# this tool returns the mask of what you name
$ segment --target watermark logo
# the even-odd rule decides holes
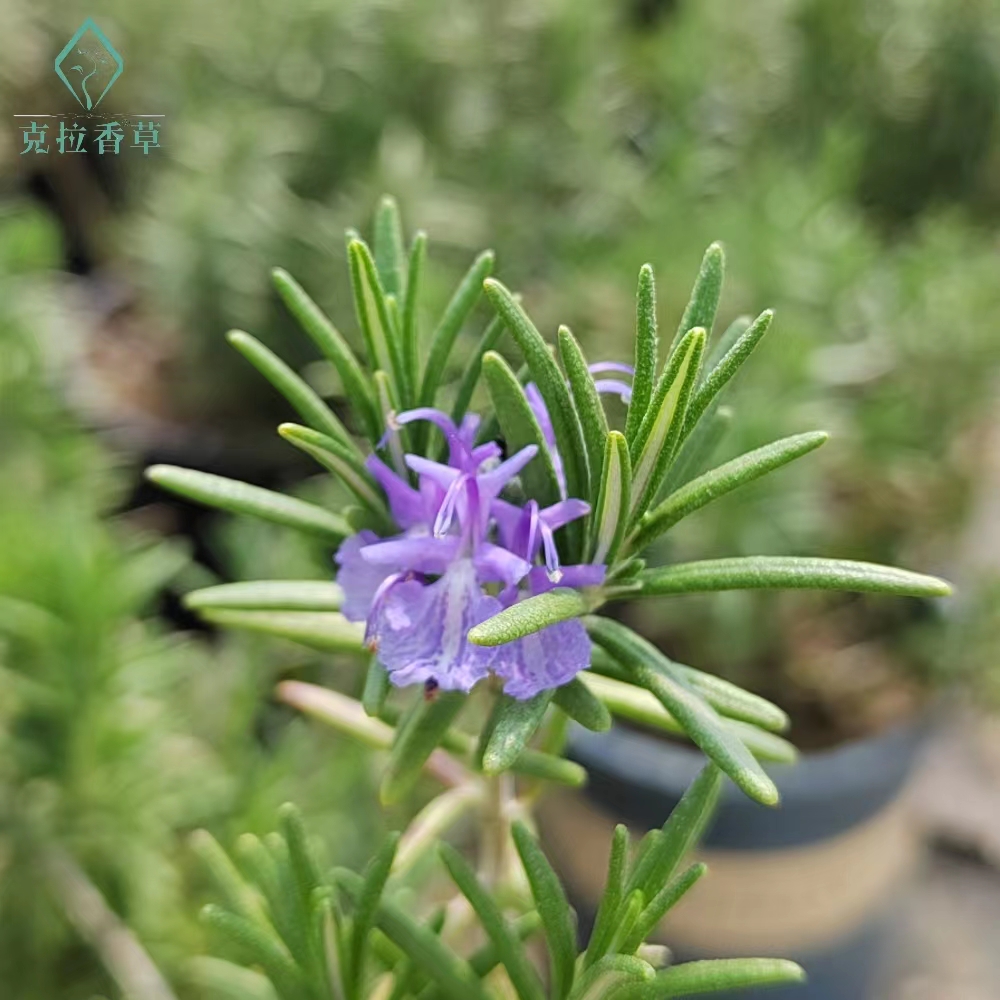
[[[54,61],[55,72],[81,105],[88,111],[96,108],[123,71],[124,65],[122,58],[101,30],[91,18],[87,18]]]
[[[55,59],[54,71],[79,104],[82,110],[69,114],[15,114],[24,144],[20,155],[76,154],[119,155],[123,149],[140,151],[143,156],[161,148],[160,133],[165,116],[161,114],[123,114],[117,111],[96,110],[123,72],[124,64],[122,57],[91,17],[87,18]]]

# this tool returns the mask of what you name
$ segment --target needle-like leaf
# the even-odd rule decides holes
[[[420,384],[419,359],[419,333],[417,323],[417,305],[427,248],[427,235],[422,231],[418,231],[414,237],[409,254],[406,287],[402,305],[401,325],[402,329],[402,350],[404,363],[410,383],[416,391]]]
[[[705,342],[705,330],[697,327],[684,336],[672,356],[656,387],[647,416],[630,449],[633,469],[631,499],[633,521],[640,518],[656,497],[681,438],[688,403],[697,374]]]
[[[673,966],[658,973],[653,981],[621,994],[617,1000],[655,1000],[732,990],[742,990],[761,986],[798,983],[805,981],[805,972],[796,963],[781,959],[724,959],[689,962]]]
[[[600,732],[610,730],[612,723],[612,718],[606,707],[579,678],[575,678],[568,683],[555,690],[554,703],[571,718],[591,731]]]
[[[342,382],[345,394],[371,442],[378,441],[380,429],[372,386],[347,342],[322,311],[294,279],[283,269],[277,268],[272,273],[273,283],[288,310],[336,369]]]
[[[155,465],[146,470],[146,478],[163,488],[193,501],[234,513],[249,515],[319,536],[331,542],[337,542],[354,533],[348,523],[341,517],[316,505],[283,494],[212,474],[166,465]]]
[[[343,600],[343,593],[338,584],[329,581],[309,580],[262,580],[222,584],[189,592],[183,599],[185,606],[193,611],[210,610],[322,611],[339,611]]]
[[[652,395],[658,361],[658,331],[657,327],[655,282],[652,266],[647,263],[642,266],[639,273],[637,296],[635,355],[635,371],[632,384],[632,395],[627,414],[625,436],[630,445],[634,440],[646,416]]]
[[[598,564],[609,564],[613,563],[624,538],[631,512],[631,465],[626,438],[619,431],[612,431],[607,435],[602,466],[602,475],[593,520],[594,543],[592,561]]]
[[[785,438],[744,454],[700,476],[681,487],[643,517],[629,541],[629,547],[634,550],[640,550],[688,515],[720,497],[816,449],[828,439],[826,432],[810,432]]]
[[[404,249],[402,225],[398,206],[394,198],[385,194],[380,200],[374,219],[373,249],[376,268],[380,280],[386,294],[394,296],[398,301],[405,297],[407,271],[406,256]]]
[[[237,628],[291,640],[312,648],[327,652],[359,652],[363,649],[364,624],[349,621],[337,612],[293,611],[261,611],[206,608],[199,612],[204,619],[220,626]]]
[[[487,296],[497,312],[503,319],[521,350],[532,377],[547,407],[558,449],[564,465],[568,496],[585,497],[589,486],[589,477],[586,450],[580,421],[564,378],[551,354],[548,346],[524,310],[509,290],[495,279],[488,279],[483,286]]]
[[[505,695],[498,696],[492,715],[481,735],[481,765],[484,773],[494,775],[510,769],[525,749],[529,741],[541,723],[554,692],[548,689],[528,700],[518,700]]]
[[[595,504],[600,488],[605,446],[608,435],[607,419],[593,378],[589,370],[587,361],[579,344],[567,326],[560,326],[558,333],[558,346],[559,356],[569,382],[572,398],[580,420],[590,473],[589,491],[580,498]]]
[[[550,625],[584,615],[590,608],[589,603],[580,592],[567,588],[557,588],[550,591],[527,598],[505,609],[471,629],[468,634],[470,642],[482,646],[498,646],[537,632]]]
[[[574,917],[560,882],[537,842],[522,821],[515,821],[512,828],[514,843],[525,870],[535,903],[544,927],[550,962],[550,1000],[563,1000],[568,994],[573,982],[576,953],[576,937]]]
[[[589,616],[587,626],[593,638],[630,671],[636,684],[649,690],[684,728],[688,735],[746,794],[765,805],[776,805],[779,798],[777,788],[744,744],[702,698],[671,676],[673,664],[653,645],[621,624],[603,617]]]
[[[446,307],[432,337],[430,349],[424,369],[419,398],[419,406],[433,406],[449,358],[456,339],[462,327],[472,312],[482,292],[483,282],[492,272],[495,260],[494,251],[488,250],[478,255],[459,284]]]
[[[628,864],[629,834],[626,826],[619,824],[615,828],[612,840],[605,888],[600,902],[583,963],[583,968],[587,968],[605,955],[612,938],[620,907],[623,901]]]
[[[487,326],[477,346],[468,360],[452,409],[452,419],[458,425],[467,412],[482,371],[484,354],[493,349],[505,327],[499,317],[493,317]]]
[[[288,401],[310,427],[333,438],[347,451],[359,455],[357,448],[344,426],[313,389],[309,386],[282,361],[258,340],[245,332],[233,330],[227,334],[227,341],[259,370],[264,376]]]
[[[725,266],[724,252],[721,243],[714,242],[707,248],[690,298],[671,344],[671,353],[687,332],[696,327],[704,328],[709,337],[711,334],[721,295]]]
[[[482,370],[498,421],[506,442],[509,455],[528,445],[536,445],[539,454],[520,472],[526,494],[536,499],[542,508],[560,500],[560,490],[554,464],[541,428],[532,410],[517,376],[503,358],[493,351],[488,351],[483,358]]]
[[[392,867],[399,841],[399,833],[393,832],[387,836],[367,866],[362,887],[357,897],[348,953],[348,980],[351,984],[354,995],[357,995],[362,979],[364,958],[369,935],[382,899],[383,892]]]
[[[727,558],[686,563],[644,571],[639,578],[642,595],[656,595],[742,589],[818,589],[878,593],[920,597],[941,597],[951,594],[951,586],[941,579],[892,567],[862,562],[806,557],[755,556]]]
[[[541,981],[530,961],[522,943],[504,918],[498,905],[488,891],[482,886],[468,862],[450,845],[442,844],[439,849],[440,856],[454,882],[473,908],[490,940],[494,945],[520,1000],[544,1000],[544,993]]]

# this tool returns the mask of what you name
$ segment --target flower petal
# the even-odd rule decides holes
[[[580,620],[570,620],[550,625],[537,632],[506,644],[495,647],[496,656],[491,669],[505,681],[504,692],[512,697],[521,700],[530,698],[542,691],[566,684],[591,663],[591,642]]]
[[[532,444],[524,447],[493,469],[477,476],[481,493],[485,499],[489,500],[498,496],[506,484],[513,478],[537,455],[538,447]]]
[[[573,521],[590,513],[591,508],[589,504],[579,499],[571,498],[556,503],[540,511],[540,518],[552,531],[556,530]]]
[[[368,615],[375,593],[393,569],[373,564],[363,557],[364,549],[381,540],[371,530],[364,530],[344,540],[334,557],[339,569],[336,579],[345,594],[341,610],[345,617],[352,621],[364,621]]]
[[[458,552],[460,540],[457,536],[437,537],[425,535],[400,536],[368,545],[361,553],[363,559],[372,566],[382,567],[388,572],[406,571],[431,574],[442,574],[446,571]]]
[[[427,500],[379,458],[373,455],[367,458],[365,462],[366,467],[386,493],[393,518],[399,526],[404,529],[427,523]]]
[[[389,587],[373,612],[368,628],[380,659],[397,687],[432,680],[443,689],[468,690],[488,673],[496,648],[474,646],[467,638],[468,631],[501,609],[500,601],[483,593],[477,582],[475,568],[470,560],[459,560],[434,584],[426,585],[414,580],[406,580]]]
[[[500,582],[509,587],[515,585],[526,576],[531,569],[531,564],[507,549],[484,541],[478,546],[474,558],[474,562],[480,583]]]

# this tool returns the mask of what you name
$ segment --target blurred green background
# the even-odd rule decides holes
[[[365,225],[382,191],[396,195],[409,227],[430,231],[428,316],[481,247],[496,248],[499,276],[519,291],[544,333],[568,322],[594,359],[630,360],[636,274],[645,260],[656,267],[661,328],[673,330],[708,242],[723,241],[729,267],[719,324],[774,306],[777,324],[728,400],[740,417],[717,453],[725,459],[781,435],[822,426],[834,437],[817,455],[710,507],[672,534],[662,559],[787,551],[886,561],[955,578],[961,595],[937,611],[921,604],[796,595],[731,594],[660,604],[645,625],[677,656],[746,684],[793,710],[799,743],[826,746],[906,719],[933,693],[960,688],[996,701],[1000,547],[1000,236],[1000,5],[990,0],[616,0],[359,0],[72,2],[6,0],[0,7],[0,700],[0,981],[25,1000],[117,995],[88,929],[67,901],[66,858],[136,932],[183,996],[202,996],[185,963],[203,946],[194,915],[202,890],[183,839],[198,824],[225,836],[269,828],[277,803],[294,797],[341,862],[359,861],[379,821],[369,803],[367,764],[350,748],[269,703],[272,681],[288,672],[357,687],[349,669],[272,642],[197,633],[176,596],[209,577],[328,576],[329,552],[307,550],[284,534],[168,503],[140,484],[143,464],[164,460],[296,488],[310,472],[272,432],[283,403],[222,340],[229,327],[249,329],[334,397],[339,388],[279,307],[268,273],[285,266],[353,338],[343,229]],[[108,155],[23,154],[22,113],[73,114],[76,104],[51,70],[53,59],[86,16],[93,17],[125,58],[125,71],[105,102],[118,115],[164,114],[159,150]]]

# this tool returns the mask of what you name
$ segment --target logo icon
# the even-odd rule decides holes
[[[87,18],[55,60],[55,72],[78,101],[88,111],[95,109],[123,71],[123,60],[107,38],[91,18]]]

